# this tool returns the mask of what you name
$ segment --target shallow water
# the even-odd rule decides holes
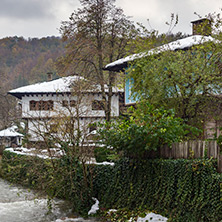
[[[30,191],[21,187],[10,184],[4,180],[0,179],[0,222],[58,222],[67,221],[65,222],[74,221],[81,221],[90,222],[94,221],[93,219],[85,220],[81,218],[68,218],[68,215],[71,215],[71,210],[67,202],[58,199],[52,201],[52,210],[50,213],[47,206],[47,199],[38,195],[32,191]]]

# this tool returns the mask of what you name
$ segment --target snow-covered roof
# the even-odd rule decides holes
[[[122,66],[127,63],[135,60],[141,58],[151,55],[156,54],[158,54],[162,52],[170,50],[172,51],[189,48],[195,45],[203,44],[203,43],[211,41],[215,41],[215,39],[210,36],[194,35],[188,37],[171,42],[142,53],[139,53],[128,56],[124,58],[122,58],[106,65],[105,68],[107,70],[112,70],[116,68],[114,67],[118,67]],[[114,71],[118,71],[118,69]]]
[[[47,93],[66,92],[70,92],[70,86],[75,82],[84,78],[77,76],[70,76],[68,77],[64,77],[54,80],[46,82],[38,83],[30,85],[17,88],[9,91],[10,94],[17,93]]]
[[[19,98],[21,98],[21,95],[28,94],[53,93],[68,93],[72,91],[72,86],[74,83],[78,83],[78,81],[83,80],[84,80],[84,78],[79,76],[67,76],[69,77],[64,77],[54,80],[46,82],[38,83],[30,85],[17,88],[9,91],[8,93],[15,96]],[[99,85],[92,89],[90,90],[92,91],[101,91]],[[113,92],[117,92],[124,91],[115,87],[113,87]],[[109,91],[108,90],[107,86],[105,86],[105,90]]]
[[[0,131],[0,137],[23,137],[23,134],[19,133],[16,131],[17,127],[18,126],[13,126],[11,127],[10,127],[6,129]]]

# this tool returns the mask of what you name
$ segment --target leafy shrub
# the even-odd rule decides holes
[[[117,154],[115,150],[111,149],[109,149],[106,147],[96,147],[94,150],[94,154],[97,162],[111,161],[115,161],[119,159],[119,155]]]
[[[126,156],[141,158],[145,154],[150,151],[154,150],[155,151],[160,147],[166,144],[170,145],[174,142],[179,142],[184,139],[191,130],[193,134],[198,134],[198,129],[189,126],[183,123],[182,119],[175,117],[173,110],[165,110],[161,108],[155,109],[153,106],[146,102],[141,102],[136,109],[131,107],[127,117],[122,119],[116,120],[112,122],[108,122],[100,125],[101,127],[99,131],[100,138],[103,144],[110,146],[114,148],[118,151],[123,151]]]
[[[96,147],[94,150],[94,154],[97,162],[101,162],[109,160],[107,158],[107,156],[109,152],[110,151],[106,148],[104,147]]]

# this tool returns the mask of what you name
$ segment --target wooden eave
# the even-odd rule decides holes
[[[48,120],[59,119],[63,119],[63,118],[58,116],[54,116],[52,117],[24,117],[21,119],[28,120]],[[105,119],[105,116],[79,116],[78,118],[81,119]],[[71,118],[76,119],[77,119],[77,117],[74,116]]]
[[[73,93],[71,92],[43,92],[45,93],[39,92],[33,92],[27,93],[29,92],[23,93],[14,93],[8,92],[8,94],[9,94],[16,97],[16,98],[21,99],[22,99],[23,96],[30,96],[41,95],[39,96],[47,95],[45,96],[54,95],[52,96],[57,95],[70,95]],[[99,94],[102,92],[100,91],[89,91],[91,92],[84,91],[86,92],[82,92],[82,94]],[[113,92],[113,95],[118,95],[119,93],[123,93],[121,92]],[[108,94],[108,92],[104,92],[107,94]]]

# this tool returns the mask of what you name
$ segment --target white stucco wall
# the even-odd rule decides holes
[[[23,96],[22,99],[22,117],[25,118],[31,118],[50,117],[57,116],[62,114],[67,115],[69,115],[70,111],[74,116],[76,112],[76,108],[72,107],[73,108],[67,108],[62,106],[62,101],[65,100],[69,101],[72,100],[77,100],[77,96],[58,95],[54,95],[50,94],[52,95],[45,95]],[[95,100],[102,100],[102,98],[101,94],[86,94],[82,97],[81,98],[81,102],[78,108],[79,116],[84,117],[103,117],[106,115],[105,114],[104,110],[92,110],[92,101]],[[54,107],[53,111],[34,111],[30,110],[29,104],[31,100],[38,101],[42,100],[45,101],[52,100],[54,103]],[[113,95],[111,101],[111,116],[119,116],[119,96],[117,95]]]
[[[49,131],[51,125],[59,122],[57,117],[65,117],[69,116],[76,117],[76,110],[77,108],[73,107],[62,107],[62,101],[65,100],[69,101],[72,100],[77,100],[76,96],[61,95],[63,94],[54,95],[35,95],[23,96],[21,101],[22,103],[22,117],[27,119],[28,123],[28,132],[31,136],[30,141],[39,141],[43,140],[43,136],[42,138],[40,133]],[[81,96],[81,102],[78,108],[79,115],[80,126],[80,130],[85,134],[89,133],[89,125],[95,122],[100,122],[105,120],[105,114],[104,110],[92,110],[92,101],[97,100],[102,100],[102,94],[84,94],[84,96]],[[45,101],[52,100],[54,103],[54,109],[51,111],[34,111],[30,110],[30,104],[29,106],[31,100],[37,101],[41,101],[39,100]],[[115,117],[119,115],[119,94],[113,94],[111,101],[111,116]],[[60,126],[61,133],[60,138],[64,139],[69,135],[65,135],[65,128],[63,131],[64,126]]]
[[[44,119],[40,120],[32,119],[28,119],[28,132],[30,136],[29,140],[32,141],[43,141],[46,132],[50,132],[50,125],[57,124],[58,124],[58,132],[60,133],[49,133],[54,137],[61,140],[65,141],[70,139],[70,133],[66,129],[65,123],[61,121],[54,119]],[[80,128],[81,133],[84,137],[90,133],[89,129],[90,125],[91,124],[105,121],[105,118],[81,118],[80,120],[79,118],[80,125],[79,130]],[[77,132],[77,120],[74,120],[75,124],[76,127],[74,131],[72,131],[75,135]]]

